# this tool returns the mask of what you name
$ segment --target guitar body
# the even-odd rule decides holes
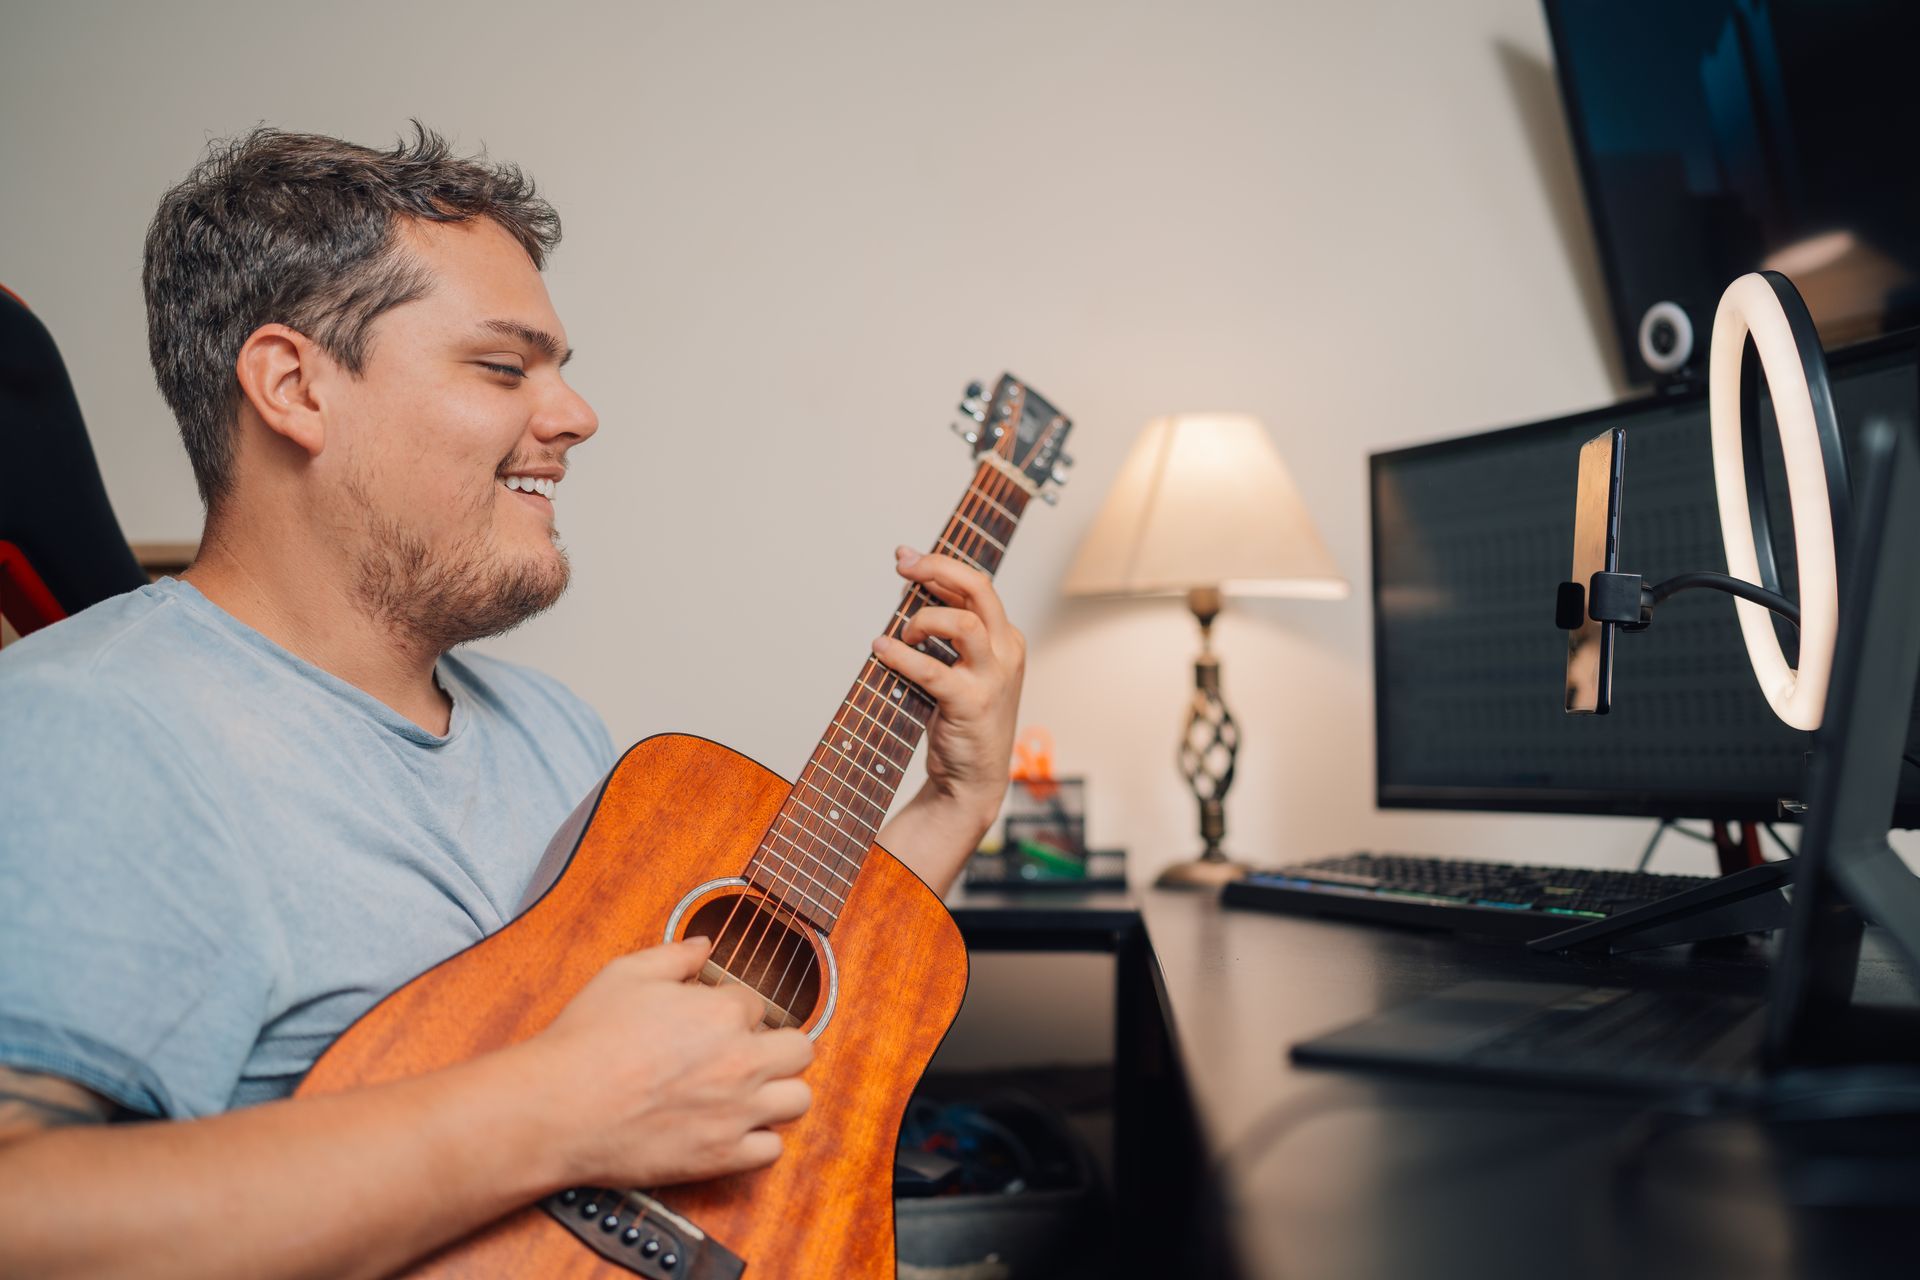
[[[667,734],[638,743],[618,763],[564,872],[541,899],[501,931],[416,978],[364,1015],[320,1058],[298,1093],[331,1093],[428,1072],[527,1039],[543,1029],[608,961],[675,936],[687,936],[698,909],[674,914],[699,887],[740,876],[793,791],[791,783],[738,753],[703,739]],[[965,949],[952,919],[932,891],[876,844],[867,853],[830,935],[832,971],[823,970],[819,1004],[831,1000],[806,1077],[813,1090],[813,1106],[802,1119],[781,1127],[784,1154],[766,1169],[702,1183],[648,1190],[660,1204],[745,1264],[748,1277],[892,1277],[895,1273],[892,1179],[897,1130],[910,1094],[958,1010],[966,985]],[[622,1278],[655,1272],[603,1256],[544,1206],[525,1209],[427,1259],[410,1276]],[[695,1249],[677,1274],[712,1274]]]

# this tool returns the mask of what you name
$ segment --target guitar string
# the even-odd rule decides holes
[[[920,686],[871,657],[863,666],[855,683],[852,706],[884,731],[895,729],[903,716],[924,731],[939,706]],[[975,505],[976,485],[970,485],[968,493],[936,543],[935,553],[960,551],[959,525],[967,522],[964,515]],[[879,809],[879,801],[869,796],[859,780],[843,774],[844,765],[830,767],[823,760],[822,765],[828,777],[840,789],[850,790]],[[944,601],[917,584],[903,596],[902,606],[890,619],[887,634],[899,636],[910,620],[905,607],[916,589],[935,605],[944,605]],[[887,701],[895,690],[911,690],[919,700],[916,706],[925,705],[928,719],[924,722],[905,707],[903,694],[894,702]],[[806,963],[795,986],[796,993],[805,989],[817,966],[817,959],[811,946],[805,948]],[[776,991],[785,990],[794,964],[800,957],[800,948],[789,953],[780,978],[773,986]],[[878,704],[886,720],[873,716],[869,701]],[[908,748],[909,759],[913,748],[902,735],[897,735]],[[868,824],[876,837],[880,824]],[[867,847],[871,849],[874,840],[868,838]],[[896,771],[904,767],[895,761]]]
[[[909,760],[914,746],[905,735],[894,732],[899,727],[899,718],[905,716],[923,731],[927,723],[912,715],[900,703],[890,703],[871,678],[882,674],[900,682],[898,688],[912,688],[930,709],[937,710],[937,703],[926,692],[878,662],[877,658],[871,656],[860,670],[847,701],[831,723],[841,726],[840,731],[847,742],[853,741],[849,727],[844,724],[845,712],[850,709],[862,714],[876,727],[899,740],[907,748]],[[1005,483],[1005,478],[983,465],[977,473],[961,503],[938,541],[956,549],[959,545],[954,535],[956,526],[975,505],[976,497],[984,499],[988,496],[978,493],[982,476],[987,475],[990,485]],[[818,965],[813,946],[804,944],[790,949],[780,977],[766,994],[777,1006],[785,1007],[778,997],[780,992],[785,990],[795,962],[803,950],[807,957],[807,964],[795,986],[796,993],[803,989]],[[875,808],[880,809],[884,820],[884,809],[856,780],[845,777],[822,761],[817,765],[811,760],[800,781],[806,782],[810,775],[815,777],[822,772],[840,787],[849,789]],[[936,603],[944,603],[915,583],[903,595],[901,607],[897,608],[890,619],[886,634],[897,635],[909,620],[905,607],[916,589]],[[768,921],[763,928],[755,930],[754,948],[748,959],[746,972],[751,974],[758,959],[761,947],[772,937],[774,922]],[[832,850],[833,841],[822,832],[817,831],[810,820],[788,816],[788,820],[794,822],[803,833],[824,843]],[[835,825],[832,820],[799,802],[838,835],[845,837],[853,834]],[[864,858],[856,862],[850,854],[842,853],[838,855],[847,861],[856,878]],[[811,784],[822,794],[839,803],[846,804],[845,798],[834,796],[816,782]],[[865,705],[869,699],[879,704],[886,717],[885,721],[874,715],[872,706]],[[775,942],[775,949],[767,964],[768,972],[779,958],[779,945]],[[877,756],[882,754],[877,744],[868,746],[870,753]],[[871,737],[871,729],[859,733],[863,743]],[[870,824],[873,835],[877,835],[880,824]],[[894,761],[897,772],[905,766],[900,762]],[[781,894],[781,905],[785,905],[784,883]],[[736,955],[744,941],[734,949],[732,960]],[[866,842],[869,850],[873,842],[870,836]],[[783,805],[783,817],[788,813]],[[780,819],[776,816],[776,828]],[[844,910],[844,898],[840,906]],[[853,884],[849,881],[849,891]]]
[[[872,693],[874,688],[868,681],[876,664],[870,659],[857,676],[854,688],[846,702],[829,725],[836,726],[846,741],[851,742],[853,733],[857,732],[863,742],[870,738],[872,733],[870,729],[856,730],[845,722],[846,710],[851,709],[866,717],[874,726],[890,734],[898,725],[890,710],[887,721],[883,721],[873,715],[870,707],[864,705],[865,699],[858,690],[865,689]],[[815,829],[814,823],[793,813],[789,804],[783,804],[781,813],[777,814],[770,834],[785,840],[806,857],[807,851],[802,843],[778,831],[779,823],[784,820],[794,825],[802,834],[823,844],[838,857],[848,864],[847,869],[857,876],[859,863],[849,855],[833,849],[833,842],[825,833]],[[758,959],[760,950],[772,934],[775,922],[771,919],[763,919],[759,928],[754,928],[754,922],[750,920],[747,928],[748,932],[735,945],[728,958],[727,965],[734,963],[749,937],[753,938],[754,950],[750,953],[746,969],[747,973],[751,974]],[[842,804],[848,803],[843,797],[835,796],[825,788],[818,786],[818,775],[823,772],[834,781],[845,787],[849,781],[834,771],[810,761],[808,768],[802,775],[801,782],[811,782],[815,790],[829,798],[829,808],[834,800]],[[787,964],[783,968],[780,979],[774,983],[769,996],[779,1005],[778,994],[785,987],[787,978],[791,976],[792,963],[802,948],[795,948],[789,952]],[[791,910],[787,890],[792,881],[780,877],[774,870],[776,881],[781,886],[776,895],[777,902],[784,908]],[[776,861],[787,866],[791,870],[797,870],[787,856],[763,845],[761,852],[767,855],[767,861]],[[851,834],[834,825],[833,820],[825,815],[820,815],[803,801],[797,801],[797,795],[793,798],[803,807],[820,818],[836,833],[842,836]],[[853,792],[873,807],[880,810],[884,819],[884,811],[875,798],[868,794],[864,788],[853,786]],[[835,897],[840,899],[840,907],[834,911],[834,919],[838,918],[839,910],[844,908],[845,900],[843,895],[836,893]],[[802,974],[800,985],[804,986],[805,980],[812,973],[810,968]],[[768,962],[769,972],[774,960],[778,960],[778,943],[774,955]],[[853,881],[836,875],[851,889]],[[904,614],[904,607],[895,611],[896,618]],[[866,824],[872,826],[877,835],[878,824]],[[811,958],[812,948],[807,945],[806,950]],[[877,748],[869,748],[875,755],[879,754]],[[971,500],[963,498],[963,508]],[[903,605],[910,596],[910,591],[907,596],[903,596]],[[816,859],[824,870],[826,863]],[[902,744],[907,746],[906,739],[901,737]],[[969,485],[970,496],[975,486]],[[815,899],[816,905],[824,905]],[[922,723],[915,718],[916,725]],[[815,756],[820,755],[816,748]]]
[[[834,872],[826,860],[809,851],[802,842],[778,830],[783,820],[839,858],[856,877],[862,861],[834,848],[834,841],[815,827],[813,822],[792,812],[795,803],[843,838],[852,834],[798,798],[798,785],[775,817],[768,839],[757,852],[763,855],[761,867],[772,875],[779,887],[773,896],[775,907],[796,917],[803,925],[808,915],[792,907],[794,893],[838,918],[845,905],[846,895],[837,891],[769,844],[774,837],[784,840],[814,867],[842,881],[851,892],[852,881]],[[856,678],[854,691],[832,722],[850,744],[853,739],[845,718],[848,709],[858,712],[887,734],[898,738],[911,754],[915,744],[894,731],[903,715],[924,732],[938,703],[917,686],[870,657]],[[988,534],[979,521],[993,522],[988,506],[1001,513],[1009,525],[1005,535],[1010,538],[1018,518],[1000,500],[1013,500],[1014,485],[1003,475],[983,463],[939,540],[964,560],[984,570],[979,559],[988,557],[984,545],[990,541],[1004,552],[1004,543]],[[777,914],[755,907],[740,933],[734,936],[732,949],[717,966],[723,975],[735,978],[751,989],[759,990],[759,984],[749,980],[762,949],[780,923]],[[885,809],[857,779],[848,778],[821,759],[810,763],[801,780],[832,803],[848,804],[846,800],[818,784],[821,772],[841,790],[850,790],[884,818]],[[808,955],[808,964],[795,988],[802,991],[818,960],[802,935],[799,946],[791,948],[779,979],[762,995],[779,1008],[790,1013],[779,994],[786,988],[793,964],[803,949]],[[881,673],[899,682],[900,688],[911,688],[930,709],[925,723],[911,714],[900,701],[890,704],[869,678]],[[896,610],[886,633],[897,636],[909,619],[905,609],[916,589],[937,605],[946,603],[917,584],[903,595],[901,607]],[[716,944],[725,943],[748,895],[739,896],[717,936]],[[794,876],[803,876],[839,903],[831,908],[812,892],[801,888]],[[753,944],[744,975],[733,971],[740,952],[752,938]],[[874,756],[881,755],[878,744],[868,744],[872,730],[862,730],[858,736]],[[885,721],[872,714],[869,698],[885,708]],[[779,958],[780,945],[776,943],[767,963],[768,972]],[[957,661],[958,651],[938,637],[928,637],[954,653]],[[877,835],[880,824],[862,822]],[[980,482],[984,475],[988,483],[983,488]]]
[[[830,757],[833,752],[818,752],[799,782],[825,797],[829,813],[824,815],[798,799],[796,785],[796,801],[816,816],[826,818],[826,825],[840,834],[862,840],[869,850],[884,820],[885,808],[859,779],[846,773],[847,766],[859,763],[847,757],[843,748],[837,765]],[[906,736],[893,731],[904,728],[899,721],[904,718],[923,731],[927,723],[913,712],[923,705],[930,709],[938,705],[917,685],[870,657],[861,667],[849,696],[848,707],[866,717],[876,728],[900,739],[906,746]],[[778,979],[771,986],[775,993],[786,991],[795,965],[804,949],[808,960],[793,988],[795,995],[804,990],[817,965],[811,946],[790,948]],[[833,823],[840,811],[833,808],[834,803],[850,807],[849,793],[879,813],[880,821],[854,818],[867,832],[848,832]],[[912,592],[905,593],[889,624],[888,635],[902,630]],[[904,692],[892,704],[887,700],[894,690],[912,690],[915,697],[914,710],[908,710]],[[875,756],[885,754],[872,745],[868,751]],[[842,730],[843,740],[851,745],[853,739]],[[780,958],[776,952],[768,967]],[[948,531],[955,525],[949,520]]]
[[[984,541],[993,540],[1003,555],[1008,541],[1017,528],[1020,515],[1004,506],[1001,499],[1016,501],[1015,494],[1017,488],[1010,479],[986,464],[982,464],[941,537],[936,543],[945,542],[958,550],[969,535],[956,531],[956,526],[964,524],[983,542],[971,548],[974,554],[965,557],[971,561],[984,552]],[[907,613],[907,604],[916,592],[926,596],[928,601],[937,606],[947,604],[934,592],[916,583],[911,585],[903,594],[883,634],[898,638],[913,615]],[[877,657],[868,657],[855,680],[855,689],[866,688],[867,696],[877,699],[881,696],[867,681],[870,673],[881,669],[920,693],[923,699],[935,705],[926,724],[920,725],[923,732],[931,722],[931,714],[937,714],[937,702],[912,682],[878,662]],[[817,966],[817,958],[811,945],[806,945],[803,937],[803,946],[791,954],[779,980],[766,996],[785,1012],[790,1012],[777,997],[785,987],[794,960],[801,949],[807,953],[807,965],[795,986],[796,993],[803,989]],[[865,784],[856,777],[842,776],[837,767],[828,769],[823,757],[820,768],[827,771],[827,776],[840,787],[850,789],[880,811],[883,822],[885,811],[876,798],[868,794]],[[830,726],[838,725],[842,741],[866,743],[871,736],[870,732],[855,734],[851,726],[844,723],[848,707],[844,704],[830,721]],[[989,506],[1006,522],[1006,530],[999,540],[991,539],[982,526],[966,516],[975,515],[990,523],[997,518],[986,511]],[[739,896],[717,935],[712,950],[718,951],[747,896]],[[763,844],[760,851],[786,865],[792,870],[799,870],[792,863]],[[723,973],[729,973],[728,966],[736,957],[745,940],[744,936],[735,945],[726,962],[719,966]],[[616,1189],[608,1189],[609,1211],[617,1213],[615,1204],[625,1199],[616,1194]],[[755,914],[765,917],[764,932],[770,933],[774,922],[772,914],[757,910]],[[868,746],[869,761],[883,753],[877,741]],[[781,908],[789,911],[784,883],[777,902]],[[647,1214],[643,1207],[629,1225],[638,1227]],[[929,637],[939,641],[943,647],[953,650],[957,662],[959,655],[956,647],[937,637]],[[864,700],[859,692],[850,692],[848,704]],[[904,763],[895,762],[896,778],[903,775]],[[774,821],[775,828],[786,811],[784,802]],[[749,959],[748,974],[752,971],[753,958],[757,958],[759,943]],[[896,725],[895,708],[888,708],[888,719]],[[845,764],[858,766],[857,759],[842,756]],[[875,724],[889,732],[891,725],[875,720]],[[810,833],[802,819],[798,824],[803,833]],[[812,768],[811,764],[801,777],[820,771]],[[908,715],[902,706],[896,709],[899,715]],[[913,610],[915,615],[926,603],[922,603]],[[752,932],[751,920],[746,927],[747,934]],[[858,876],[858,864],[850,868]],[[878,828],[876,824],[873,832],[877,838]],[[870,840],[868,844],[869,852],[874,842]],[[820,861],[821,869],[826,869],[825,863]],[[981,483],[983,476],[986,482],[984,488]],[[816,748],[814,755],[818,756],[820,749]],[[892,789],[897,793],[897,782]],[[751,983],[742,983],[753,989]],[[913,751],[910,746],[909,761]],[[792,842],[800,850],[798,842]],[[849,884],[849,895],[853,887]],[[837,910],[833,918],[838,919]]]
[[[1007,542],[1017,529],[1022,512],[1009,509],[999,499],[1006,499],[1018,503],[1018,486],[1012,483],[1010,478],[983,464],[955,513],[955,519],[950,519],[948,527],[949,531],[942,539],[958,547],[959,543],[954,538],[951,531],[957,520],[966,514],[977,498],[981,505],[978,513],[986,520],[991,521],[997,517],[987,513],[986,508],[991,507],[1006,523],[1007,529],[1000,539],[994,540],[987,535],[984,528],[970,520],[965,521],[982,538],[994,541],[999,551],[1004,554]],[[906,613],[906,603],[916,591],[927,596],[929,600],[937,605],[945,603],[937,595],[918,584],[913,584],[903,594],[901,604],[895,611],[884,634],[893,636],[897,638],[912,616]],[[841,786],[853,788],[855,792],[879,808],[877,801],[866,794],[865,785],[856,778],[842,778],[838,771],[828,773],[830,777]],[[856,740],[849,727],[841,723],[847,709],[844,705],[830,721],[830,725],[840,725],[842,739],[850,742],[858,740],[865,744],[868,735],[862,732]],[[733,910],[717,935],[714,950],[718,950],[718,943],[725,938],[727,929],[732,923],[746,895],[742,895],[741,899],[736,900]],[[803,972],[797,989],[802,990],[817,961],[810,945],[805,948],[808,954],[808,968]],[[868,658],[856,680],[856,686],[864,685],[868,667],[880,666],[875,658]],[[637,1227],[648,1214],[643,1207],[635,1216],[631,1225]],[[877,756],[881,753],[877,743],[868,747],[869,757]],[[776,996],[785,983],[786,973],[783,969],[781,982],[775,985]],[[860,767],[858,761],[843,754],[845,763]],[[980,484],[981,474],[987,475],[987,487],[983,490]],[[939,641],[943,647],[951,650],[955,648],[937,637],[929,637]],[[771,856],[776,856],[763,843],[762,850]],[[902,766],[896,763],[896,776],[900,774]],[[614,1191],[610,1189],[608,1193],[611,1198],[621,1198],[614,1196]],[[923,604],[915,608],[914,613],[918,613]],[[976,547],[975,551],[983,551],[984,547]],[[850,702],[859,695],[853,695],[849,697]],[[853,867],[856,877],[858,873],[858,867]],[[932,714],[937,714],[937,702]],[[885,812],[883,807],[881,814],[883,821]],[[776,815],[775,824],[779,822],[779,815]],[[897,783],[893,788],[897,795]],[[784,891],[781,902],[784,906]],[[737,955],[738,944],[733,954]],[[780,861],[785,862],[785,858],[781,856]],[[957,662],[958,653],[954,649]],[[837,921],[838,915],[837,911],[834,917]],[[788,970],[792,966],[789,959]],[[930,714],[928,724],[932,723]],[[877,837],[878,828],[874,830]],[[785,809],[784,803],[782,809],[783,813]],[[820,748],[816,748],[816,755]],[[850,883],[849,893],[852,887]]]
[[[968,492],[948,522],[947,529],[939,540],[953,551],[960,551],[968,541],[968,533],[958,531],[957,524],[965,524],[974,530],[976,535],[985,535],[985,531],[967,518],[968,514],[981,514],[981,518],[985,518],[984,510],[974,510],[982,503],[989,503],[1008,515],[1008,529],[1005,537],[1012,537],[1013,530],[1018,530],[1018,516],[1002,507],[995,498],[1012,499],[1013,487],[1007,477],[984,465],[981,469],[988,481],[984,492],[979,483],[979,476],[975,476],[975,485],[968,487]],[[869,666],[874,666],[883,672],[898,679],[916,691],[930,708],[927,723],[931,723],[931,717],[939,711],[939,703],[918,686],[900,676],[895,676],[890,669],[871,661]],[[919,608],[924,608],[926,602],[938,606],[948,606],[946,601],[925,587],[917,583],[907,591],[910,598],[915,591],[925,596],[925,603]],[[889,626],[889,633],[896,633],[905,628],[909,621],[903,605]],[[865,681],[869,670],[862,670],[862,674],[856,683],[859,687],[866,687],[869,696],[884,703],[878,689]],[[806,961],[808,965],[801,976],[801,987],[805,984],[817,962],[811,948],[806,948]],[[864,794],[864,789],[858,785],[858,779],[846,779],[834,770],[830,777],[842,785],[851,785],[856,794]],[[984,555],[985,547],[976,542],[971,549],[975,555]],[[941,645],[947,649],[953,649],[942,640]],[[954,660],[958,660],[958,651],[954,651]],[[790,970],[793,958],[788,958]],[[1000,546],[1004,552],[1004,543],[1000,543]],[[934,550],[939,552],[939,544]],[[916,614],[921,611],[916,608]]]
[[[883,694],[882,687],[888,677],[899,682],[894,688],[911,689],[931,708],[937,709],[937,703],[918,686],[881,664],[876,657],[870,657],[859,671],[847,701],[831,723],[842,725],[841,732],[847,741],[853,741],[843,723],[845,712],[850,709],[862,714],[876,727],[894,737],[907,747],[909,759],[914,746],[904,734],[894,731],[901,727],[898,720],[904,716],[924,732],[927,723],[907,711],[904,705],[904,693],[893,703],[888,702],[888,694]],[[815,763],[811,760],[796,786],[793,801],[814,815],[814,820],[790,816],[786,805],[775,821],[776,828],[782,816],[795,823],[803,833],[823,843],[847,862],[856,877],[864,858],[856,862],[852,855],[833,849],[834,842],[826,833],[814,829],[815,820],[842,838],[856,835],[835,824],[837,812],[831,808],[832,803],[847,804],[845,797],[835,795],[818,785],[817,777],[822,771],[841,788],[850,790],[884,815],[884,808],[854,780],[844,777],[837,771],[826,767],[825,762]],[[803,990],[818,964],[812,946],[806,944],[803,936],[800,946],[790,948],[780,976],[764,994],[778,1007],[785,1008],[785,1004],[779,997],[792,973],[793,966],[804,950],[808,961],[795,986],[795,991]],[[954,532],[964,513],[972,507],[981,476],[990,469],[982,466],[936,544],[936,552],[941,542],[957,550]],[[816,779],[811,785],[821,794],[828,797],[831,816],[820,814],[798,798],[799,785],[807,783],[810,776]],[[761,948],[773,938],[774,924],[770,919],[763,928],[752,931],[757,934],[746,967],[746,974],[752,974],[759,959]],[[916,588],[925,591],[915,583],[903,596],[901,605],[890,618],[886,634],[895,635],[903,629],[908,618],[904,607]],[[775,941],[773,953],[767,961],[767,972],[780,958],[780,945]],[[880,823],[863,823],[871,828],[872,834],[865,841],[869,850],[878,832]],[[870,700],[882,709],[885,719],[875,716],[871,705],[864,705]],[[860,734],[863,741],[870,736],[870,730]],[[784,883],[781,895],[781,905],[785,906]],[[876,755],[880,754],[878,746],[868,748]],[[900,762],[895,761],[896,771],[904,767]],[[736,946],[732,958],[737,956],[740,946]],[[844,898],[839,907],[844,910]],[[873,683],[879,677],[881,684]],[[833,914],[838,919],[839,910]],[[849,881],[849,892],[853,884]]]
[[[974,511],[977,498],[981,503],[992,502],[996,507],[995,494],[981,491],[981,474],[976,474],[975,480],[950,519],[946,529],[936,543],[936,552],[941,542],[958,551],[969,537],[980,539],[971,549],[976,556],[986,557],[984,541],[989,538],[984,529],[966,517],[971,513],[980,515],[985,519],[984,511]],[[998,497],[1011,499],[1014,486],[1009,478],[992,468],[983,464],[980,471],[986,475],[988,490],[999,488]],[[880,664],[874,659],[869,659],[868,666],[879,667],[917,693],[932,707],[923,730],[931,724],[932,716],[938,713],[938,702],[917,685]],[[803,990],[817,965],[817,958],[812,947],[805,947],[808,962],[796,986],[796,991]],[[903,608],[896,611],[896,617],[890,620],[888,634],[895,634],[896,628],[903,631],[908,620]],[[1017,528],[1018,517],[1009,514],[1008,526],[1004,539],[996,540],[1003,554],[1006,542]],[[837,772],[829,775],[843,786],[851,785],[857,794],[864,794],[856,779],[842,779]],[[775,991],[784,988],[788,974],[799,952],[791,954]],[[924,588],[919,588],[936,606],[949,607],[946,602]],[[864,667],[856,684],[865,685],[866,671]],[[972,535],[957,529],[961,524],[972,530]],[[873,696],[880,697],[878,690],[872,690]],[[876,825],[874,833],[877,838],[878,829]],[[943,647],[954,647],[943,642]],[[960,657],[955,649],[956,661]],[[869,850],[874,842],[869,840]],[[967,559],[972,560],[975,556],[969,555]],[[903,706],[900,713],[906,714]]]

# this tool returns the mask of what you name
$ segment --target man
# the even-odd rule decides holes
[[[599,718],[551,678],[452,648],[508,628],[553,603],[568,581],[552,515],[574,449],[597,431],[595,414],[561,377],[570,350],[539,273],[559,223],[517,169],[459,159],[425,129],[390,153],[268,129],[215,149],[162,203],[148,237],[145,279],[154,367],[185,439],[208,515],[200,556],[186,575],[106,602],[0,653],[0,1275],[376,1276],[556,1188],[583,1183],[661,1185],[758,1167],[779,1157],[777,1126],[807,1109],[810,1044],[797,1030],[757,1032],[755,998],[691,983],[707,944],[689,940],[616,960],[534,1040],[419,1079],[316,1099],[286,1098],[316,1057],[358,1014],[411,976],[501,927],[519,904],[548,837],[615,760]],[[946,599],[874,651],[940,702],[929,732],[929,781],[880,836],[931,885],[944,890],[994,815],[1004,790],[1024,649],[986,579],[954,561],[901,550],[896,569]],[[962,654],[951,669],[912,648],[931,634]]]

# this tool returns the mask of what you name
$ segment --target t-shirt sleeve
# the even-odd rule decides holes
[[[0,705],[0,1064],[66,1077],[139,1113],[178,1118],[224,1110],[266,1015],[274,981],[262,929],[264,892],[217,805],[219,781],[162,723],[102,686],[75,675],[56,674],[7,681]]]

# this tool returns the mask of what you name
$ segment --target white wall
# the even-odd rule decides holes
[[[1064,769],[1089,776],[1093,839],[1132,848],[1136,877],[1195,850],[1193,805],[1171,763],[1196,643],[1191,621],[1172,603],[1068,604],[1057,586],[1134,433],[1153,414],[1206,407],[1250,410],[1268,421],[1357,594],[1350,602],[1236,604],[1217,628],[1230,701],[1246,730],[1239,783],[1228,801],[1231,849],[1262,863],[1364,846],[1605,863],[1630,861],[1651,825],[1635,821],[1379,813],[1373,808],[1364,464],[1369,450],[1589,407],[1616,394],[1597,276],[1557,104],[1539,0],[1206,4],[430,4],[2,3],[0,16],[0,278],[28,297],[64,345],[117,511],[135,541],[192,538],[199,515],[186,466],[147,368],[138,281],[141,235],[158,195],[216,137],[262,122],[385,143],[412,115],[535,173],[567,224],[549,283],[579,355],[572,376],[604,420],[565,488],[559,518],[577,564],[576,587],[558,609],[495,646],[561,674],[604,712],[618,739],[681,728],[722,740],[793,773],[892,605],[891,545],[930,540],[969,473],[945,426],[960,385],[1010,366],[1076,418],[1077,473],[1058,509],[1035,508],[1002,574],[1002,592],[1033,644],[1023,720],[1051,727]],[[1667,866],[1704,866],[1699,846],[1675,842]]]

